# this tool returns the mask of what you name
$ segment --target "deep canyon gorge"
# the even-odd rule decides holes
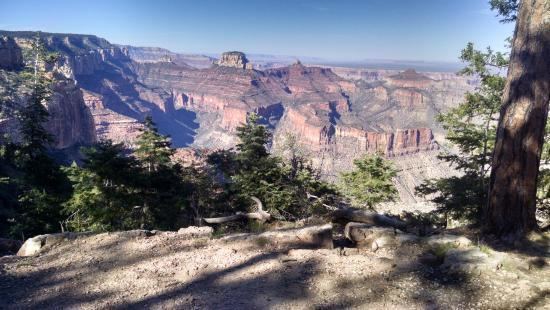
[[[145,48],[112,44],[104,39],[91,35],[41,33],[48,49],[62,56],[47,69],[56,77],[54,93],[47,106],[51,116],[46,128],[55,136],[55,147],[61,151],[89,144],[101,139],[110,139],[132,146],[145,116],[152,115],[162,132],[170,135],[174,146],[191,150],[210,150],[233,147],[236,142],[235,129],[246,120],[248,114],[254,112],[262,117],[262,121],[273,133],[271,152],[281,152],[289,135],[294,136],[300,148],[322,172],[326,179],[337,180],[338,174],[351,168],[353,160],[366,153],[380,153],[392,160],[398,169],[398,176],[395,181],[402,201],[410,203],[422,200],[414,192],[414,188],[427,178],[446,176],[455,172],[437,158],[438,152],[445,149],[444,132],[435,119],[437,114],[457,105],[467,91],[473,91],[478,82],[475,78],[459,76],[452,72],[420,72],[410,69],[404,71],[352,68],[304,64],[297,60],[292,63],[253,63],[241,52],[223,53],[218,60],[208,56],[180,54],[159,48]],[[0,31],[0,81],[8,84],[24,61],[24,52],[36,33]],[[11,117],[6,117],[0,121],[0,129],[7,133],[16,125]]]

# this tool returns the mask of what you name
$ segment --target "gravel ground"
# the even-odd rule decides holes
[[[338,248],[330,250],[278,249],[268,242],[227,241],[222,239],[190,238],[171,232],[158,233],[149,237],[120,232],[87,236],[46,248],[40,255],[32,257],[7,256],[0,258],[0,308],[78,308],[86,309],[109,308],[246,309],[329,309],[350,308],[373,309],[482,309],[523,308],[550,309],[550,270],[548,257],[521,253],[508,254],[493,252],[488,257],[506,256],[505,263],[466,270],[445,271],[428,251],[426,243],[413,244],[394,249],[379,249],[376,253],[366,249]]]

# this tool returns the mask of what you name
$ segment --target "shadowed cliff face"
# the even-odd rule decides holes
[[[85,105],[82,92],[72,79],[62,76],[57,78],[53,84],[50,99],[44,103],[50,115],[48,122],[43,125],[54,138],[53,146],[58,149],[67,149],[79,145],[93,143],[96,139],[95,126],[90,112]],[[23,48],[11,37],[0,35],[0,93],[7,97],[7,101],[17,105],[25,105],[26,98],[21,95],[23,86],[17,83],[17,75],[24,65],[24,59],[23,55],[25,44],[29,39],[23,40]],[[18,124],[9,108],[2,107],[2,113],[0,120],[0,131],[9,134],[12,138],[17,139],[17,130]]]

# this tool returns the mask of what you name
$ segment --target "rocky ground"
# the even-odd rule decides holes
[[[152,233],[139,231],[78,236],[77,239],[46,244],[39,255],[26,257],[6,256],[0,258],[0,308],[167,308],[200,309],[323,309],[346,308],[391,309],[476,309],[526,308],[550,309],[550,269],[549,252],[500,252],[462,237],[440,236],[419,239],[395,247],[372,249],[347,248],[338,246],[333,249],[285,249],[263,238],[252,239],[200,237],[172,232]],[[548,244],[548,237],[538,237],[539,244]]]

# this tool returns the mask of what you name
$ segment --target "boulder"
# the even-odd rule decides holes
[[[486,267],[487,259],[489,256],[476,247],[473,247],[468,249],[462,249],[456,248],[450,249],[446,252],[442,268],[452,272],[472,272],[479,269]]]
[[[45,244],[47,235],[39,235],[32,238],[27,239],[21,247],[17,253],[17,256],[33,256],[39,254],[42,248]]]
[[[69,240],[73,240],[79,237],[84,236],[92,234],[88,232],[79,233],[69,232],[63,232],[65,233],[48,234],[40,235],[27,239],[23,244],[19,250],[16,255],[19,256],[33,256],[38,254],[42,251],[44,247],[50,247]]]

